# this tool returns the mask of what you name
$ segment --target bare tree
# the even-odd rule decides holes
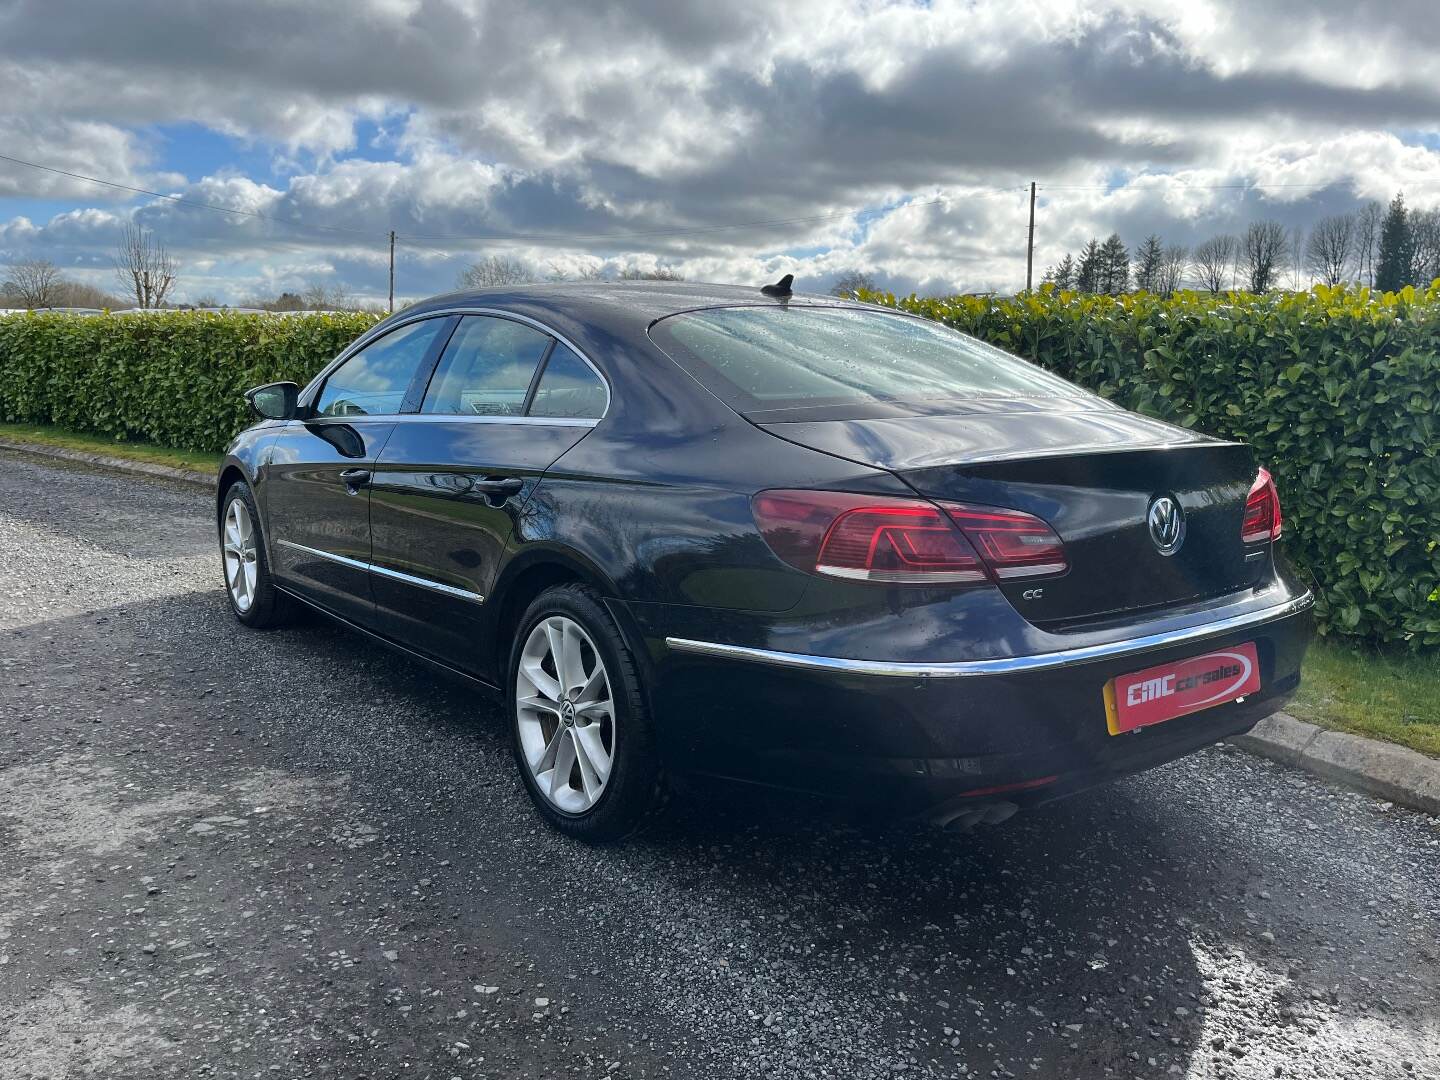
[[[1358,264],[1357,269],[1362,280],[1373,288],[1375,272],[1375,260],[1382,221],[1386,210],[1379,201],[1372,200],[1364,205],[1357,214],[1355,243]]]
[[[1308,289],[1312,279],[1307,277],[1305,257],[1306,238],[1304,228],[1298,225],[1289,230],[1287,250],[1289,258],[1290,286],[1292,290]]]
[[[618,276],[621,280],[685,281],[685,276],[672,268],[658,267],[652,270],[647,270],[636,268],[623,269]]]
[[[874,279],[864,271],[852,269],[842,272],[829,291],[832,296],[844,298],[854,298],[862,290],[873,292],[877,290],[878,286]]]
[[[1274,286],[1278,268],[1286,250],[1287,232],[1284,226],[1277,222],[1253,222],[1247,229],[1241,245],[1240,261],[1245,271],[1247,287],[1251,292],[1264,293]]]
[[[10,266],[7,277],[0,286],[0,291],[19,300],[21,306],[32,309],[55,307],[58,292],[62,283],[59,268],[46,259],[31,259],[14,263]]]
[[[1235,263],[1238,245],[1235,237],[1230,235],[1219,235],[1204,241],[1195,248],[1193,254],[1193,265],[1200,285],[1213,294],[1226,290]]]
[[[1410,210],[1410,224],[1414,247],[1414,269],[1412,277],[1417,288],[1426,287],[1440,276],[1440,209],[1421,211]]]
[[[124,300],[97,287],[89,284],[61,279],[57,284],[52,299],[52,307],[81,307],[98,308],[115,310],[126,306]]]
[[[136,306],[142,308],[158,308],[163,306],[166,298],[176,280],[176,263],[166,247],[155,240],[152,233],[132,222],[125,226],[114,261],[115,274],[125,293],[134,298]]]
[[[491,255],[467,267],[458,274],[457,288],[482,288],[531,283],[537,280],[538,275],[534,269],[520,259],[507,256]]]
[[[348,289],[340,282],[328,283],[319,279],[311,279],[306,285],[302,295],[304,307],[311,310],[348,310],[354,308],[354,298]]]
[[[1157,289],[1163,295],[1168,297],[1182,287],[1186,270],[1190,260],[1190,253],[1188,248],[1182,245],[1169,245],[1164,249],[1157,278]]]
[[[1306,250],[1307,264],[1312,273],[1328,285],[1335,286],[1345,280],[1355,255],[1355,245],[1357,229],[1357,218],[1355,214],[1343,214],[1321,218],[1312,228]]]

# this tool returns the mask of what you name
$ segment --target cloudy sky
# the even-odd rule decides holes
[[[632,3],[457,0],[0,0],[0,154],[241,212],[233,215],[150,198],[0,161],[0,262],[45,256],[77,278],[110,287],[110,255],[121,223],[135,218],[169,246],[183,265],[177,299],[237,301],[323,280],[383,299],[388,230],[398,231],[397,294],[412,298],[452,288],[458,268],[486,254],[509,254],[545,268],[672,266],[694,280],[761,282],[791,270],[806,288],[823,289],[844,269],[863,269],[896,291],[1013,290],[1023,284],[1028,182],[1039,182],[1036,272],[1093,235],[1118,231],[1132,246],[1150,231],[1184,244],[1267,217],[1293,226],[1403,189],[1411,205],[1440,206],[1440,26],[1433,0],[1021,0],[917,3],[874,0],[648,0]]]

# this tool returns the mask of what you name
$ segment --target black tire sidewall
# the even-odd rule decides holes
[[[217,521],[217,534],[221,550],[221,572],[228,605],[238,621],[251,628],[263,628],[276,625],[288,616],[288,608],[285,599],[275,588],[270,572],[262,523],[253,492],[245,481],[237,481],[226,490]],[[242,612],[235,604],[224,569],[224,524],[232,504],[238,500],[244,503],[256,535],[256,589],[254,599],[249,609]]]
[[[638,668],[614,621],[595,592],[587,587],[573,584],[548,588],[533,601],[519,621],[507,670],[506,700],[514,755],[522,780],[539,812],[560,831],[586,842],[601,843],[621,839],[638,828],[659,801],[660,773],[653,731],[647,711]],[[608,674],[615,719],[615,751],[611,773],[597,804],[580,814],[570,813],[555,807],[539,790],[522,752],[516,704],[518,668],[525,641],[540,620],[555,615],[567,616],[582,627],[599,654]]]

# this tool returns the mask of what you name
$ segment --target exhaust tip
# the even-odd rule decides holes
[[[954,833],[968,833],[980,825],[997,825],[1009,820],[1020,808],[1018,804],[1010,801],[1002,801],[983,805],[953,810],[935,819],[935,824],[946,831]]]

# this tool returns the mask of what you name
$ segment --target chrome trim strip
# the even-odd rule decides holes
[[[848,674],[919,678],[952,678],[1013,674],[1070,666],[1203,640],[1237,630],[1254,627],[1300,613],[1313,605],[1313,594],[1308,593],[1256,611],[1191,627],[1106,643],[1025,656],[937,663],[858,660],[785,652],[670,637],[665,638],[667,646],[679,652],[763,663],[778,666]]]
[[[529,426],[549,426],[593,428],[599,423],[599,419],[525,416],[500,416],[430,413],[408,413],[404,414],[348,414],[312,418],[308,420],[293,420],[285,422],[287,427],[330,426],[334,425],[351,426],[357,423],[382,422],[389,424],[408,423],[461,424],[511,424]]]
[[[485,599],[483,595],[413,575],[408,574],[372,563],[367,566],[372,573],[429,589],[459,598],[483,604]]]
[[[322,550],[295,543],[284,539],[279,539],[274,542],[280,546],[318,557],[357,569],[369,571],[370,567],[369,563]]]
[[[282,539],[275,542],[279,545],[337,563],[425,588],[458,598],[482,604],[485,599],[484,595],[444,584],[377,565],[287,541]]]

